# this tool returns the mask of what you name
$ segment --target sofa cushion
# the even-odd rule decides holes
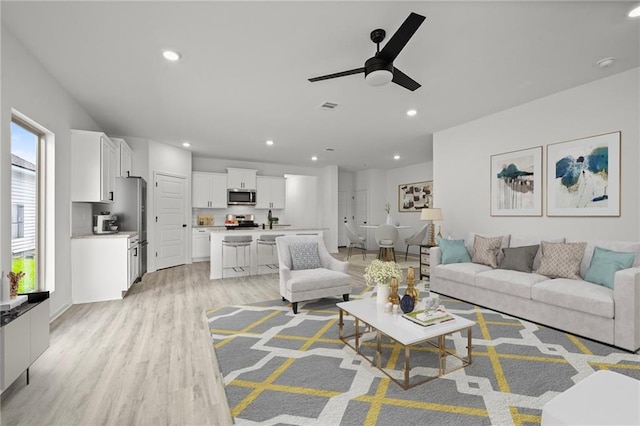
[[[618,252],[597,247],[595,247],[591,263],[584,276],[585,281],[606,286],[613,289],[614,283],[614,277],[616,272],[623,269],[631,268],[636,258],[636,253],[632,252]]]
[[[441,252],[441,264],[447,264],[465,262],[471,262],[471,259],[466,249],[464,244],[464,240],[453,240],[437,238],[437,242]]]
[[[445,265],[441,264],[431,269],[431,274],[435,277],[441,278],[470,285],[475,285],[475,278],[478,273],[492,270],[489,266],[467,262],[465,263],[457,263]]]
[[[539,249],[539,245],[533,245],[529,246],[504,248],[502,250],[503,254],[503,258],[499,266],[500,269],[504,269],[523,272],[531,273],[533,269],[533,265],[534,259],[537,254]]]
[[[496,269],[498,263],[497,256],[500,250],[502,239],[502,237],[495,237],[491,238],[483,237],[479,235],[475,235],[473,249],[472,262],[486,265]]]
[[[612,289],[582,280],[577,280],[560,278],[535,283],[531,290],[532,299],[536,301],[564,308],[587,313],[606,318],[614,318],[614,294]]]
[[[321,266],[318,249],[318,242],[303,242],[301,243],[293,243],[289,245],[293,270],[298,270],[315,269]]]
[[[479,234],[472,232],[470,232],[468,237],[465,241],[468,253],[471,255],[473,254],[473,247],[475,240],[475,235],[479,235],[486,238],[491,238],[498,237],[498,235],[493,235]],[[499,236],[502,240],[500,248],[509,247],[510,241],[510,233],[505,235]],[[502,260],[502,254],[500,250],[497,257],[498,263]]]
[[[527,299],[531,299],[531,288],[536,283],[548,280],[548,277],[532,273],[528,273],[517,271],[502,269],[496,269],[478,273],[475,282],[475,286]]]
[[[349,275],[342,272],[321,268],[315,269],[292,270],[290,274],[290,279],[286,281],[286,289],[295,293],[328,288],[332,288],[350,284],[350,279]]]
[[[547,276],[551,278],[559,278],[580,279],[580,264],[587,244],[586,242],[568,243],[554,243],[543,241],[541,245],[542,254],[540,267],[536,271],[538,274]]]
[[[509,247],[518,247],[534,245],[540,245],[542,241],[563,243],[567,240],[564,238],[555,238],[535,236],[525,235],[512,234],[510,240]],[[538,269],[540,265],[541,249],[539,248],[537,253],[534,259],[532,270],[534,271]]]
[[[596,246],[606,249],[621,252],[636,252],[636,257],[632,266],[636,267],[640,266],[640,242],[636,241],[635,242],[629,241],[610,241],[593,240],[591,241],[587,241],[587,244],[581,265],[580,273],[583,277],[590,264]]]

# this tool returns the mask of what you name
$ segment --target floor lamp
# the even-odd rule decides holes
[[[427,245],[430,247],[436,246],[436,243],[434,239],[434,226],[433,221],[442,221],[442,214],[440,208],[422,208],[420,219],[426,221],[430,222]]]

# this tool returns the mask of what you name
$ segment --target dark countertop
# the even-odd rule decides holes
[[[46,299],[36,302],[26,302],[19,306],[8,311],[3,311],[0,316],[0,328],[10,323],[26,313],[37,306],[41,303]]]

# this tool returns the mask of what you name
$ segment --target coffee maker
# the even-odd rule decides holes
[[[93,232],[96,234],[106,234],[117,233],[118,229],[117,223],[117,216],[109,213],[111,212],[101,212],[97,215],[94,215],[93,226]]]

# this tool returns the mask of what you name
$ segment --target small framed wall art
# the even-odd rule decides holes
[[[398,212],[420,212],[422,208],[427,208],[431,207],[433,192],[433,181],[425,181],[399,185],[398,192]]]
[[[542,216],[542,146],[532,148],[495,155],[491,155],[491,207],[490,212],[491,216]]]
[[[621,131],[553,144],[547,146],[547,216],[620,216],[620,149]]]

